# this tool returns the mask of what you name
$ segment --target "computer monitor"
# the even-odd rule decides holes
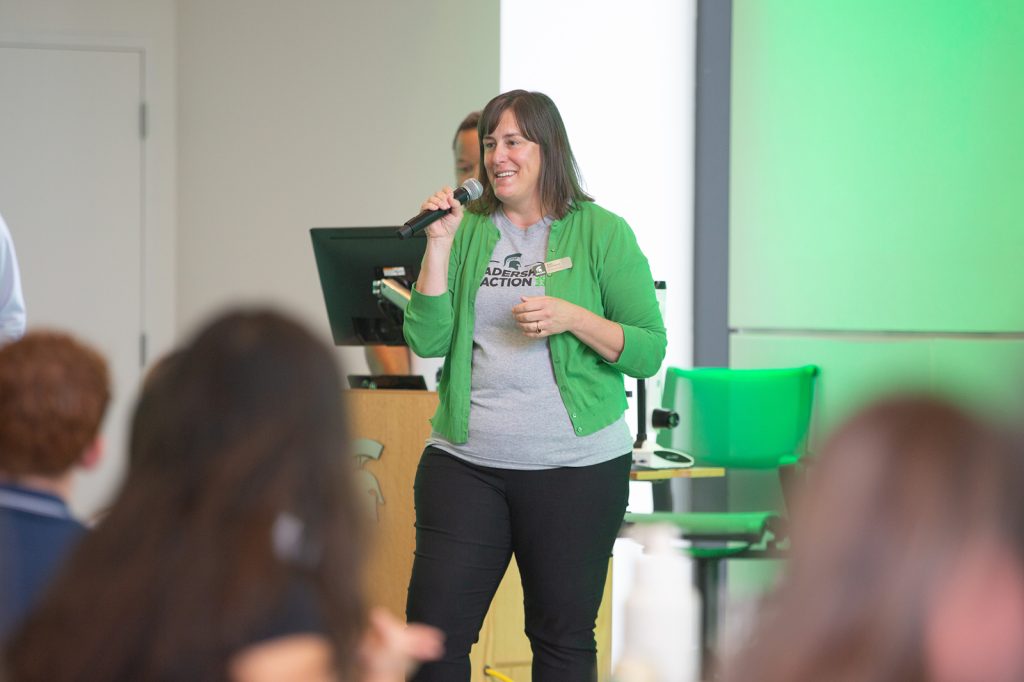
[[[396,237],[397,227],[379,227],[352,227],[314,228],[310,230],[314,253],[333,338],[336,345],[405,345],[402,330],[403,315],[400,308],[374,293],[372,282],[390,277],[410,289],[418,274],[426,244],[426,237],[421,233],[404,241]]]

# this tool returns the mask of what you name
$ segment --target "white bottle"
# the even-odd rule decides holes
[[[634,527],[631,535],[645,546],[645,553],[637,559],[633,584],[625,605],[623,655],[612,678],[618,682],[694,682],[698,681],[699,647],[699,610],[700,598],[693,585],[692,563],[677,544],[678,533],[674,527],[666,524],[641,524]]]

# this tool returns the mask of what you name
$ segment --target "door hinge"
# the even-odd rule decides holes
[[[142,102],[139,106],[139,134],[141,139],[146,139],[148,131],[148,110],[146,102]]]

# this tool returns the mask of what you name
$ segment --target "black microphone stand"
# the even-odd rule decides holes
[[[637,405],[637,432],[633,447],[633,459],[634,465],[653,468],[660,468],[683,467],[692,465],[693,460],[688,454],[655,445],[649,447],[647,443],[648,437],[647,431],[646,384],[644,379],[637,379],[636,401]],[[680,422],[679,414],[675,411],[656,408],[651,415],[651,426],[655,429],[669,429],[676,428]]]

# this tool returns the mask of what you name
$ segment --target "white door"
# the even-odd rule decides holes
[[[105,424],[106,453],[100,468],[78,478],[72,505],[78,513],[88,515],[106,506],[123,473],[125,433],[131,403],[140,375],[140,341],[142,333],[143,141],[140,131],[143,56],[140,50],[13,45],[0,43],[0,210],[12,232],[20,266],[29,327],[52,327],[67,330],[94,345],[107,356],[113,374],[114,396]]]

